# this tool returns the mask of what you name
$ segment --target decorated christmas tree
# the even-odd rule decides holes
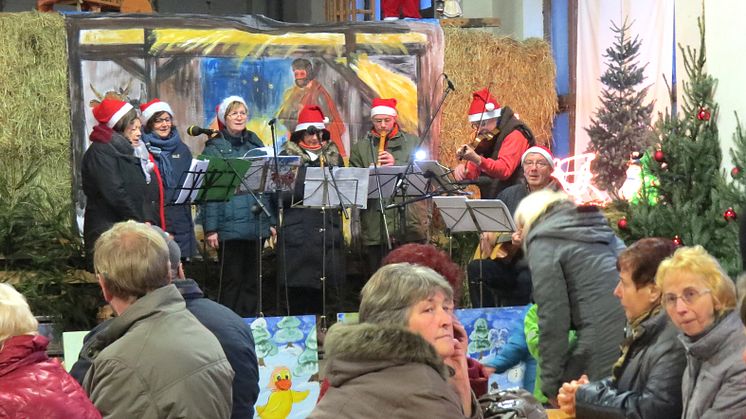
[[[717,126],[718,106],[713,99],[716,80],[705,71],[705,30],[703,18],[699,18],[700,48],[680,47],[688,80],[683,82],[684,99],[678,113],[667,112],[656,126],[659,142],[653,152],[654,160],[649,167],[657,179],[658,202],[641,199],[637,205],[629,205],[626,218],[619,221],[618,226],[628,242],[644,237],[668,237],[680,244],[688,246],[700,245],[719,260],[728,273],[735,274],[741,270],[737,242],[737,226],[728,209],[734,206],[733,196],[724,173],[720,170],[722,157]]]
[[[643,150],[652,144],[654,137],[650,123],[653,103],[643,103],[649,87],[639,89],[638,85],[644,81],[644,67],[637,64],[641,42],[638,36],[630,40],[629,31],[631,25],[625,20],[621,28],[612,22],[612,30],[616,35],[614,44],[607,49],[604,55],[608,67],[601,80],[605,87],[601,94],[601,104],[586,131],[591,139],[587,151],[595,153],[596,157],[592,162],[593,182],[599,189],[607,191],[612,198],[619,199],[618,192],[625,180],[630,154],[635,151]]]

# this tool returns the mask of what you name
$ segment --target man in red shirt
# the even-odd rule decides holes
[[[454,170],[454,174],[457,180],[478,180],[481,198],[486,199],[495,198],[500,191],[518,182],[521,177],[521,157],[526,150],[535,144],[534,136],[530,130],[513,112],[508,106],[502,107],[486,88],[473,93],[473,99],[469,110],[468,119],[475,131],[476,138],[481,139],[478,143],[461,145],[457,151],[457,156],[465,162],[459,164]]]

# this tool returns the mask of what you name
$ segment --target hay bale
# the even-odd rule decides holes
[[[66,34],[63,17],[55,13],[24,12],[0,14],[0,68],[4,69],[0,74],[0,162],[5,170],[0,175],[0,180],[12,184],[18,183],[12,177],[22,173],[21,168],[36,165],[40,167],[40,175],[30,181],[41,186],[52,195],[53,201],[64,205],[70,202],[71,190],[70,146],[70,108],[68,90],[68,62],[66,46]]]
[[[440,161],[452,167],[456,165],[455,152],[459,145],[466,143],[472,138],[473,132],[466,118],[471,100],[471,93],[487,86],[501,105],[511,107],[532,130],[540,144],[550,144],[553,120],[558,108],[555,80],[556,69],[549,44],[542,39],[530,39],[521,42],[507,37],[499,37],[484,31],[445,27],[445,63],[444,70],[457,84],[458,90],[451,95],[444,106],[439,154]]]

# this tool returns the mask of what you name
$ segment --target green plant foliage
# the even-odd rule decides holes
[[[653,104],[644,102],[648,87],[637,90],[639,84],[644,81],[644,66],[640,66],[636,63],[641,42],[638,37],[630,40],[629,33],[631,25],[625,20],[621,28],[612,22],[612,31],[616,34],[614,43],[604,54],[608,67],[601,80],[605,87],[601,94],[601,105],[586,131],[591,139],[587,151],[595,153],[596,157],[591,164],[591,170],[594,174],[593,181],[598,188],[607,191],[611,197],[618,200],[618,191],[626,179],[626,172],[630,154],[634,151],[640,151],[651,145],[654,137],[650,124]]]
[[[651,206],[646,198],[637,205],[629,205],[627,215],[629,230],[620,232],[628,241],[652,236],[673,238],[678,235],[685,246],[700,245],[720,261],[724,268],[733,276],[740,271],[740,257],[738,253],[736,223],[724,219],[723,214],[727,208],[733,206],[729,185],[720,167],[722,159],[717,126],[718,106],[713,99],[717,81],[705,71],[705,30],[703,19],[699,17],[698,22],[701,36],[700,49],[679,47],[683,56],[688,82],[683,82],[684,102],[678,115],[667,112],[656,127],[665,162],[651,162],[650,169],[659,180],[657,190],[659,199],[657,205]]]

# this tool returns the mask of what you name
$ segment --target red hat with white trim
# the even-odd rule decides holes
[[[109,128],[113,128],[120,119],[128,112],[134,108],[130,103],[114,99],[104,99],[100,104],[93,108],[92,112],[95,118],[99,123],[107,125]]]
[[[217,108],[217,118],[220,124],[225,124],[225,115],[227,111],[230,104],[234,102],[239,102],[244,105],[248,113],[248,107],[245,101],[242,97],[238,96],[229,96],[220,103]]]
[[[316,127],[318,129],[326,129],[325,124],[329,123],[329,118],[325,117],[320,107],[316,105],[306,105],[301,110],[298,117],[298,123],[295,128],[294,132],[305,130],[312,126]]]
[[[372,104],[371,113],[371,117],[378,115],[387,115],[396,117],[397,115],[396,104],[397,106],[397,100],[393,98],[388,99],[374,98]]]
[[[155,97],[154,99],[146,103],[139,106],[144,120],[147,122],[152,117],[156,114],[162,112],[167,112],[172,118],[174,114],[168,103],[162,101]]]
[[[487,88],[472,93],[473,99],[468,112],[468,118],[469,122],[478,122],[499,117],[501,113],[501,107],[494,97],[493,98]]]
[[[551,168],[554,168],[554,161],[553,156],[551,152],[546,146],[537,145],[531,147],[524,152],[521,158],[521,163],[523,166],[523,162],[528,154],[534,153],[539,154],[547,160]]]

